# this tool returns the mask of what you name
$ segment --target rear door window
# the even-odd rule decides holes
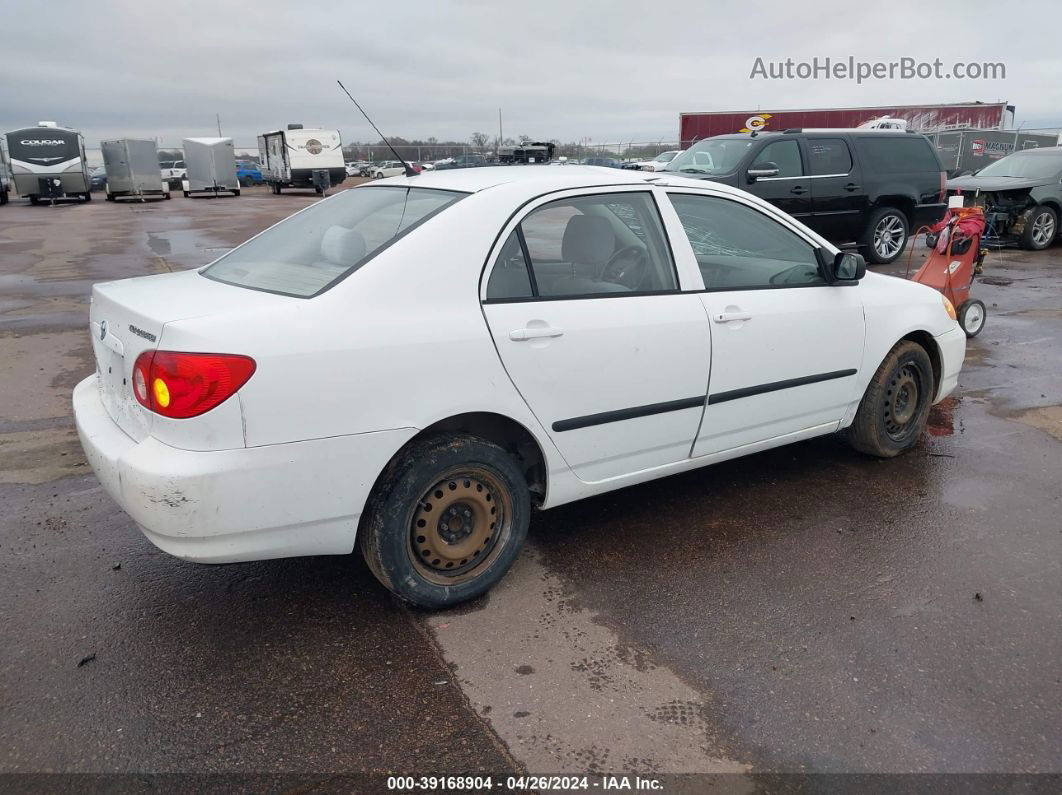
[[[209,278],[230,284],[298,297],[312,297],[359,269],[389,243],[415,226],[447,208],[465,195],[459,192],[397,186],[354,188],[321,202],[264,232],[220,259],[202,273]]]
[[[846,141],[841,138],[809,138],[807,142],[811,175],[846,175],[852,170],[852,158]]]

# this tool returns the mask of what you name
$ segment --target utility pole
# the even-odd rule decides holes
[[[498,112],[499,129],[498,138],[498,142],[496,148],[496,153],[501,147],[503,143],[502,111],[499,107]]]
[[[220,120],[220,114],[218,113],[217,112],[216,116],[218,135],[219,138],[222,137],[221,125]]]

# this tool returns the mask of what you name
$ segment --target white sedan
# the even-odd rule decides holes
[[[681,153],[680,150],[671,150],[659,154],[650,160],[644,161],[638,164],[640,170],[647,171],[662,171],[667,169],[670,163],[677,155]]]
[[[187,560],[217,563],[303,555],[351,553],[357,544],[383,585],[413,603],[436,608],[480,595],[504,576],[526,537],[530,512],[819,435],[843,431],[859,451],[888,458],[913,446],[923,431],[930,405],[955,389],[967,342],[946,299],[926,286],[867,272],[860,256],[843,252],[766,202],[727,186],[671,176],[573,166],[561,170],[511,167],[451,170],[366,184],[310,206],[201,269],[96,284],[89,319],[98,371],[74,388],[77,428],[90,463],[108,492],[160,549]]]

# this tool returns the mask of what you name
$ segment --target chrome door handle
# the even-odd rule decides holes
[[[509,338],[513,341],[523,341],[540,338],[555,338],[563,335],[564,331],[559,327],[534,327],[517,329],[510,331]]]
[[[743,321],[752,319],[751,313],[745,312],[724,312],[713,315],[713,320],[719,323],[723,323],[735,321]]]

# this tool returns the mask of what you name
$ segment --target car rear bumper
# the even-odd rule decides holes
[[[965,357],[967,339],[965,334],[957,323],[953,329],[934,338],[937,344],[941,357],[941,378],[936,397],[934,403],[942,400],[955,390],[958,384],[958,380]]]
[[[183,559],[210,564],[320,554],[347,554],[353,549],[358,521],[373,482],[393,455],[417,430],[401,429],[258,447],[208,452],[182,451],[149,437],[140,443],[124,433],[105,411],[94,374],[75,386],[73,400],[77,429],[89,463],[109,495],[126,511],[149,539],[162,550]]]

